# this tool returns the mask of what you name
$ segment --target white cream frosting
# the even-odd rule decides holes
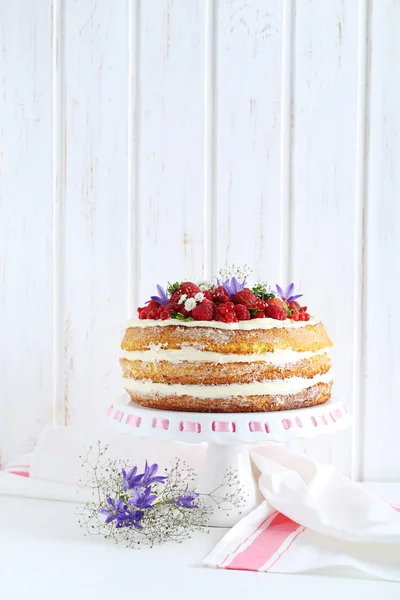
[[[296,393],[320,383],[331,383],[333,379],[332,370],[323,375],[317,375],[312,378],[293,377],[280,380],[268,380],[260,382],[245,383],[241,384],[207,385],[191,385],[175,384],[155,383],[150,381],[136,380],[128,378],[123,378],[123,384],[126,390],[133,391],[140,394],[158,394],[166,396],[171,395],[181,396],[186,395],[204,398],[225,398],[237,396],[266,395],[270,395],[291,394]]]
[[[328,354],[330,349],[326,348],[315,352],[298,352],[291,349],[279,350],[272,352],[249,354],[224,354],[216,352],[207,351],[203,351],[196,348],[187,346],[180,349],[163,349],[160,345],[150,344],[150,349],[145,351],[121,351],[121,357],[133,361],[138,360],[148,362],[167,361],[176,364],[186,361],[194,362],[229,363],[243,363],[264,362],[273,365],[279,365],[295,363],[301,360],[311,358],[316,355]]]
[[[241,321],[234,323],[227,323],[216,321],[182,321],[175,319],[158,320],[136,319],[130,320],[126,325],[126,329],[133,327],[145,328],[152,327],[180,326],[187,327],[203,327],[227,330],[261,330],[277,328],[297,329],[309,325],[316,325],[320,321],[312,318],[308,321],[294,321],[287,319],[282,321],[270,318],[254,319],[245,321]]]

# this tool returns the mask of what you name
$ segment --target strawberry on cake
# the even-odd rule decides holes
[[[168,286],[166,290],[157,284],[158,295],[152,297],[146,305],[138,308],[138,319],[128,322],[121,346],[122,351],[120,362],[123,373],[123,385],[133,401],[144,406],[173,410],[208,412],[239,412],[272,411],[305,407],[325,403],[330,397],[333,383],[329,353],[332,343],[322,322],[310,317],[306,306],[301,306],[298,300],[302,295],[295,295],[293,282],[284,291],[278,284],[275,290],[263,282],[248,288],[245,274],[236,270],[235,275],[197,284],[190,282],[178,282]]]

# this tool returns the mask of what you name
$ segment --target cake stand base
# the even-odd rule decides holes
[[[249,447],[245,444],[238,443],[223,446],[215,444],[209,444],[207,449],[204,466],[197,479],[197,488],[200,493],[205,494],[215,492],[218,497],[224,497],[233,490],[227,485],[220,486],[227,471],[234,471],[237,476],[243,492],[243,500],[241,508],[226,505],[218,506],[215,501],[207,497],[205,499],[206,504],[212,508],[213,512],[207,525],[221,527],[232,527],[244,516],[250,513],[263,499],[259,491],[254,474],[249,452]]]
[[[218,494],[222,497],[233,489],[220,486],[228,470],[236,472],[244,493],[244,506],[239,509],[232,507],[227,515],[222,506],[218,508],[213,500],[207,497],[206,502],[215,509],[209,522],[209,526],[230,527],[234,525],[259,505],[263,498],[259,492],[249,453],[250,448],[270,442],[283,443],[293,439],[309,439],[325,434],[331,434],[349,427],[352,419],[343,403],[330,401],[322,405],[303,409],[263,413],[196,413],[161,410],[143,407],[128,401],[126,397],[122,397],[108,410],[109,424],[133,435],[167,441],[178,441],[189,444],[207,442],[208,445],[204,467],[198,477],[197,489],[200,493],[208,494],[218,488]]]

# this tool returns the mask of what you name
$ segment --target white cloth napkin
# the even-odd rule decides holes
[[[331,574],[351,575],[400,581],[400,513],[388,504],[337,472],[332,467],[321,464],[305,455],[295,453],[280,445],[269,445],[250,451],[251,457],[260,474],[259,487],[265,501],[229,531],[217,546],[203,561],[204,565],[230,569],[291,573],[318,571]],[[78,483],[83,474],[79,456],[89,444],[95,445],[98,439],[109,446],[109,458],[126,458],[129,464],[141,466],[145,460],[158,463],[161,470],[177,457],[183,458],[199,473],[203,466],[205,446],[164,443],[146,439],[140,439],[113,431],[84,431],[70,427],[46,428],[40,436],[35,452],[12,462],[0,476],[0,494],[5,494],[74,502],[86,502],[90,497],[90,490],[80,490]]]
[[[251,451],[251,457],[260,473],[259,487],[265,499],[263,503],[231,529],[228,533],[204,560],[203,564],[220,568],[285,573],[298,573],[316,571],[400,581],[400,514],[396,509],[337,472],[333,467],[321,464],[307,456],[295,453],[282,446],[271,446]]]
[[[53,500],[84,503],[92,496],[88,489],[83,490],[78,480],[86,478],[80,457],[91,445],[95,448],[97,441],[101,441],[102,446],[108,445],[107,457],[114,459],[126,459],[128,465],[138,465],[139,469],[143,467],[146,459],[149,463],[158,463],[160,471],[169,466],[177,458],[184,459],[196,472],[200,472],[204,461],[206,444],[188,445],[179,442],[169,443],[134,437],[127,433],[120,433],[111,429],[89,430],[70,426],[66,427],[47,427],[40,433],[34,452],[20,457],[8,464],[3,472],[0,472],[0,494],[14,495]]]

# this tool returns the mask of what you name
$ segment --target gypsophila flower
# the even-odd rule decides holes
[[[239,281],[244,281],[248,279],[252,272],[252,270],[246,263],[243,267],[239,267],[233,264],[229,266],[219,270],[219,280],[225,281],[234,277]]]
[[[181,304],[185,302],[187,298],[187,295],[185,294],[183,294],[178,301],[178,304]]]
[[[145,463],[144,471],[139,474],[137,465],[128,469],[125,462],[120,460],[102,459],[108,447],[103,448],[99,442],[97,446],[97,458],[90,455],[93,451],[91,446],[85,457],[81,456],[82,464],[87,470],[88,479],[82,485],[93,490],[95,499],[86,503],[79,518],[79,524],[91,535],[100,535],[136,548],[141,545],[151,545],[171,541],[181,541],[190,538],[195,531],[206,531],[206,525],[213,511],[213,507],[224,510],[228,514],[232,507],[239,508],[243,506],[243,489],[239,484],[237,473],[228,469],[219,486],[207,494],[198,493],[194,487],[195,475],[194,470],[178,458],[170,468],[165,470],[165,476],[158,475],[158,465]]]
[[[197,303],[201,303],[204,299],[204,294],[201,292],[195,294],[194,298]]]
[[[195,298],[189,298],[185,301],[184,306],[185,310],[189,312],[190,311],[196,306],[196,302]]]
[[[215,288],[215,285],[213,281],[211,280],[207,281],[201,281],[197,283],[198,286],[202,293],[203,292]]]

